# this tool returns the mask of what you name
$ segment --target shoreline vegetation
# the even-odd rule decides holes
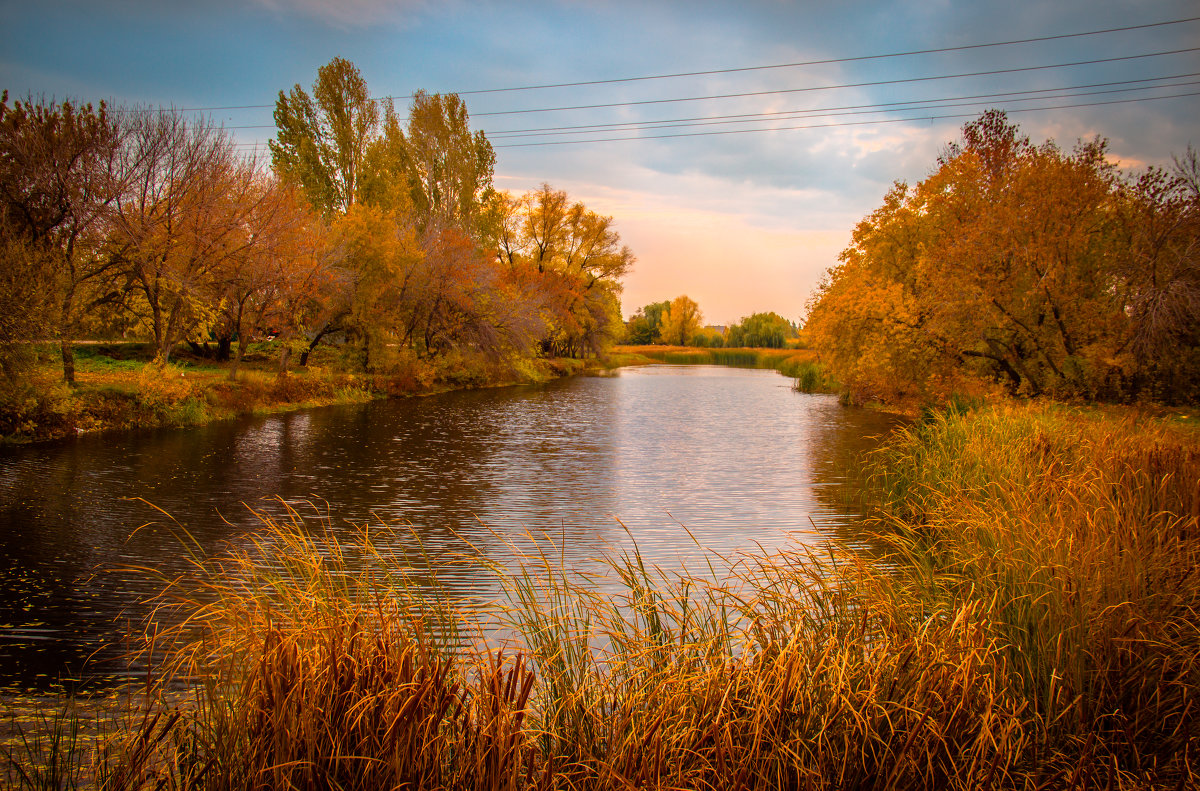
[[[619,345],[612,348],[609,359],[621,365],[656,363],[680,365],[722,365],[734,367],[771,369],[794,380],[794,389],[806,393],[838,394],[841,388],[820,362],[815,350],[798,348],[702,348],[673,345]]]
[[[100,342],[76,344],[74,388],[57,381],[58,345],[34,344],[26,398],[5,403],[0,411],[0,444],[14,444],[57,439],[104,430],[195,426],[246,415],[298,410],[312,407],[365,402],[381,398],[431,395],[453,390],[544,383],[560,377],[627,366],[653,364],[702,364],[773,369],[796,380],[796,387],[807,392],[832,392],[811,351],[791,349],[702,349],[662,346],[615,346],[599,356],[583,358],[519,358],[499,361],[450,354],[429,362],[409,359],[386,374],[353,373],[340,357],[352,350],[321,346],[308,366],[279,372],[279,343],[253,343],[239,364],[238,379],[228,378],[230,364],[181,350],[172,354],[172,364],[155,366],[152,343]]]
[[[167,365],[154,364],[152,344],[95,342],[75,346],[76,384],[71,388],[56,379],[57,344],[36,345],[23,399],[10,399],[0,406],[0,445],[57,439],[103,430],[195,426],[246,415],[288,411],[339,404],[362,403],[380,398],[430,395],[453,390],[544,383],[559,377],[607,367],[602,358],[514,358],[497,360],[463,355],[444,355],[430,362],[410,358],[385,373],[363,373],[343,364],[337,347],[322,347],[307,367],[279,371],[277,343],[255,343],[240,363],[237,380],[229,379],[230,364],[179,351]]]
[[[489,640],[436,584],[440,569],[418,553],[398,557],[390,527],[372,525],[355,545],[339,544],[323,532],[322,519],[290,510],[281,519],[264,515],[250,543],[218,559],[197,559],[193,580],[163,580],[163,610],[188,627],[157,633],[158,676],[108,728],[84,738],[68,710],[31,725],[5,748],[7,780],[23,788],[630,788],[1188,788],[1200,781],[1200,434],[1194,425],[1120,412],[1012,403],[932,413],[891,435],[863,464],[871,550],[836,546],[713,558],[710,573],[693,577],[646,566],[635,547],[613,558],[608,580],[624,583],[614,595],[558,566],[555,546],[536,543],[518,570],[497,568],[480,555],[457,560],[496,578],[507,594],[492,613],[501,627]]]

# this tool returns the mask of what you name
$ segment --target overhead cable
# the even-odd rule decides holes
[[[1037,37],[898,52],[774,64],[616,78],[574,82],[446,92],[461,95],[474,95],[608,84],[714,75],[865,61],[1009,46],[1084,37],[1177,25],[1200,21],[1200,15],[1178,19],[1080,32]],[[180,112],[205,112],[273,108],[275,104],[257,104],[178,108]],[[379,100],[407,100],[414,97],[410,94],[378,97],[373,97]]]
[[[963,73],[825,85],[690,97],[630,101],[607,103],[474,113],[473,117],[483,117],[595,109],[602,109],[752,97],[891,85],[1029,72],[1044,70],[1129,61],[1200,51],[1200,47],[1190,47],[1143,54],[1111,57],[1036,66],[1016,67]]]
[[[495,149],[549,146],[559,146],[605,142],[642,141],[673,138],[694,137],[773,132],[810,129],[920,122],[978,117],[975,113],[951,114],[923,116],[910,118],[882,119],[764,128],[633,136],[559,141],[544,141],[494,145]],[[1099,102],[1079,103],[1037,108],[1019,108],[1007,111],[1013,114],[1109,105],[1116,105],[1196,96],[1200,96],[1200,91],[1156,97],[1146,97]]]

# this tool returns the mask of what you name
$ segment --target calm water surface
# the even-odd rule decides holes
[[[70,678],[105,684],[127,672],[120,642],[145,615],[144,601],[156,588],[143,576],[120,569],[146,565],[168,573],[186,570],[186,555],[155,506],[168,513],[210,554],[254,530],[257,522],[246,506],[279,513],[277,496],[303,510],[328,505],[336,529],[368,521],[406,522],[432,553],[460,551],[465,539],[503,564],[526,531],[551,535],[564,546],[566,565],[580,568],[603,554],[637,544],[648,561],[667,568],[703,562],[705,550],[728,554],[850,531],[855,517],[837,493],[851,458],[892,425],[891,417],[841,408],[833,397],[798,394],[776,372],[703,366],[653,366],[620,370],[615,376],[574,378],[545,386],[465,392],[224,422],[197,429],[97,435],[62,443],[0,449],[0,687],[36,690]],[[448,580],[460,594],[494,595],[493,582],[477,574]]]

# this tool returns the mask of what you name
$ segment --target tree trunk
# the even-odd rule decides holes
[[[236,354],[233,358],[228,377],[230,381],[236,381],[238,368],[244,356],[244,352],[247,345],[243,335],[239,339]],[[228,350],[226,350],[226,359],[228,359]]]
[[[298,364],[302,367],[306,366],[310,354],[316,347],[325,335],[338,329],[338,325],[347,314],[343,312],[335,316],[324,324],[310,343],[307,349],[302,353]]]
[[[72,342],[67,339],[62,339],[60,348],[63,366],[63,371],[64,381],[73,388],[76,384],[74,352]]]
[[[315,336],[311,341],[309,345],[302,353],[299,360],[300,367],[306,367],[308,359],[311,353],[320,342],[323,337],[328,331],[329,327],[326,324]]]
[[[279,365],[279,374],[286,374],[288,370],[288,364],[291,352],[290,344],[284,343],[281,351]]]

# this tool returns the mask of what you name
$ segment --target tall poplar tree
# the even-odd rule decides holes
[[[418,90],[413,98],[408,126],[407,145],[414,206],[425,221],[474,231],[492,186],[495,158],[493,148],[481,130],[471,134],[466,106],[456,94],[430,94]]]
[[[274,167],[283,177],[299,184],[315,208],[327,215],[344,212],[358,201],[368,150],[377,133],[381,119],[379,102],[369,97],[365,80],[355,66],[344,58],[337,57],[319,69],[310,95],[297,83],[289,94],[279,93],[274,116],[278,131],[275,139],[269,143]]]

